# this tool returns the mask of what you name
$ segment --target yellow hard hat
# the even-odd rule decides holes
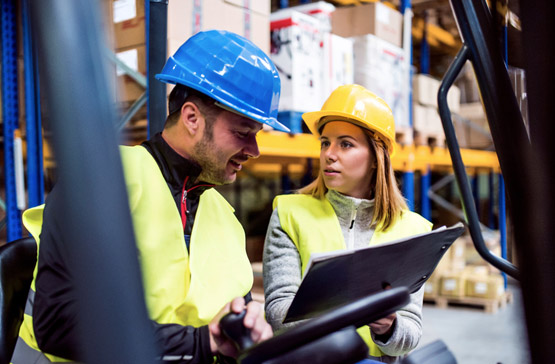
[[[393,114],[390,108],[385,101],[360,85],[353,84],[340,86],[333,91],[323,105],[321,111],[303,113],[302,117],[311,132],[315,135],[319,135],[322,126],[327,122],[334,119],[326,117],[337,117],[341,120],[346,120],[354,124],[372,131],[376,134],[384,141],[388,148],[390,155],[393,155],[395,150],[395,127]]]

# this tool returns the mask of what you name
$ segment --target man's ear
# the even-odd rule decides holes
[[[204,124],[204,118],[198,108],[194,103],[190,102],[185,102],[182,107],[181,110],[180,122],[191,136],[195,136],[200,132],[202,132],[202,127]]]

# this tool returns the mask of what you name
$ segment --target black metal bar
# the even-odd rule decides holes
[[[480,223],[474,201],[472,191],[468,179],[460,151],[447,101],[447,93],[467,60],[470,52],[468,46],[464,44],[445,74],[438,93],[438,107],[443,126],[445,133],[447,143],[462,199],[463,209],[467,219],[468,227],[476,249],[481,256],[488,262],[502,271],[517,279],[519,278],[519,274],[518,270],[514,265],[502,258],[493,255],[486,246],[481,232]]]
[[[318,339],[328,334],[349,326],[360,327],[387,315],[406,305],[410,301],[409,292],[406,287],[396,287],[360,299],[310,320],[304,322],[295,327],[282,332],[268,340],[250,348],[240,356],[240,362],[246,364],[262,363],[270,359]]]
[[[530,350],[533,363],[550,363],[555,357],[555,345],[553,345],[553,329],[555,321],[555,248],[553,243],[555,215],[555,191],[554,187],[555,175],[555,90],[554,86],[555,74],[555,28],[553,22],[555,11],[555,2],[542,0],[520,1],[520,16],[522,23],[522,41],[528,100],[529,127],[532,146],[532,157],[523,167],[523,173],[529,181],[528,188],[522,191],[522,208],[524,213],[514,219],[516,228],[521,230],[525,240],[517,240],[516,250],[519,264],[523,273],[522,288],[528,331]]]
[[[167,55],[167,14],[168,0],[150,0],[147,18],[148,22],[147,47],[148,97],[147,109],[148,127],[148,135],[151,136],[163,130],[166,117],[166,89],[167,85],[155,79],[155,75],[160,72],[165,64]]]
[[[156,356],[153,336],[148,318],[124,179],[114,126],[115,116],[112,102],[114,98],[108,86],[107,68],[99,33],[100,27],[98,3],[85,0],[43,0],[30,2],[33,35],[37,41],[42,91],[51,126],[59,178],[57,187],[62,199],[65,241],[72,243],[66,245],[71,275],[77,288],[79,309],[80,337],[84,349],[85,363],[153,363]]]
[[[472,63],[478,84],[483,105],[485,109],[495,148],[506,185],[508,207],[515,221],[524,221],[528,213],[523,195],[528,188],[528,178],[524,172],[531,160],[531,148],[529,139],[504,61],[496,29],[489,9],[484,0],[451,0],[451,4],[464,44],[468,49],[468,58]],[[514,226],[515,241],[523,244],[530,238],[519,223]]]
[[[526,71],[530,122],[530,143],[503,61],[491,16],[485,2],[476,0],[450,0],[463,41],[470,49],[470,58],[475,71],[493,139],[507,186],[509,209],[514,222],[515,247],[522,277],[521,281],[531,355],[534,363],[551,362],[555,356],[552,328],[555,324],[555,250],[552,245],[555,197],[553,186],[555,178],[555,126],[552,119],[555,114],[555,96],[553,87],[555,55],[554,32],[552,17],[555,11],[555,3],[551,1],[533,0],[520,3]]]

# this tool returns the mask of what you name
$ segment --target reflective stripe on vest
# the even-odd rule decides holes
[[[246,254],[244,230],[234,214],[233,207],[214,189],[207,190],[201,195],[191,235],[190,255],[185,244],[181,218],[172,195],[155,160],[144,147],[120,147],[140,263],[149,317],[160,324],[170,323],[200,327],[209,323],[224,305],[236,297],[243,297],[250,291],[253,281],[252,267]],[[41,230],[43,206],[25,211],[23,216],[24,224],[37,241]],[[19,334],[29,346],[37,348],[32,325],[32,317],[27,315]],[[35,278],[31,286],[35,288]]]
[[[273,207],[278,209],[278,215],[282,229],[286,232],[298,249],[301,260],[301,267],[303,274],[311,253],[326,252],[344,249],[346,248],[339,221],[332,206],[327,199],[318,199],[309,195],[299,194],[277,196],[274,200]],[[433,228],[431,223],[419,215],[407,210],[402,215],[387,231],[375,231],[368,245],[374,245],[429,231]],[[376,344],[372,341],[369,326],[364,326],[356,330],[369,346],[371,356],[380,358],[383,354]]]
[[[20,329],[20,335],[17,341],[12,358],[11,363],[16,364],[21,364],[34,363],[41,364],[55,362],[70,362],[68,360],[51,355],[42,353],[39,349],[32,331],[32,310],[35,294],[34,290],[30,289],[27,299],[24,313],[23,322]]]
[[[53,363],[43,353],[30,347],[20,336],[17,340],[11,362],[13,364],[31,364],[29,363],[38,364],[46,364]]]

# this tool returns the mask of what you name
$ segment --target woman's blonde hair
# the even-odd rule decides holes
[[[373,218],[371,224],[377,231],[386,231],[401,215],[403,211],[407,209],[407,204],[397,184],[391,162],[390,155],[383,140],[366,128],[361,128],[364,132],[370,146],[371,151],[374,153],[376,160],[376,166],[374,175],[369,188],[373,190],[373,194],[375,201]],[[313,182],[298,190],[297,193],[304,194],[308,194],[320,199],[324,199],[328,190],[323,179],[321,167],[317,177]]]

